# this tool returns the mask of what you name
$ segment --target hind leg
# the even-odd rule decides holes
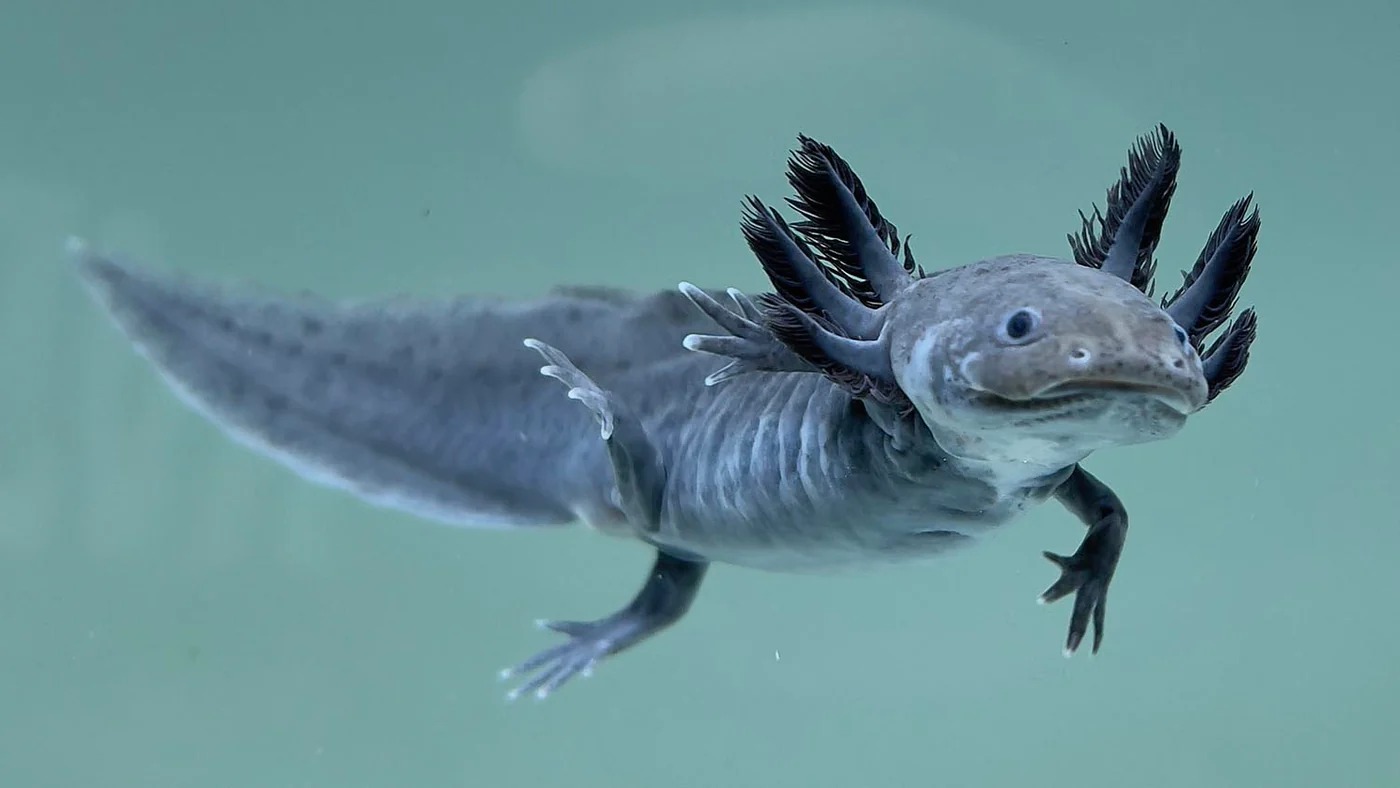
[[[635,645],[675,623],[687,612],[697,595],[708,565],[658,552],[654,564],[645,584],[628,605],[610,616],[592,621],[540,621],[538,626],[567,635],[568,641],[541,652],[501,673],[502,680],[533,673],[533,678],[509,692],[508,698],[513,700],[522,694],[531,693],[542,700],[575,676],[589,676],[598,662]]]
[[[539,371],[544,375],[556,379],[568,388],[567,396],[582,403],[596,418],[611,461],[619,506],[633,526],[649,535],[659,529],[666,471],[659,452],[649,438],[641,422],[616,397],[600,388],[559,350],[535,339],[527,339],[523,344],[539,353],[548,363]]]
[[[503,680],[523,674],[535,674],[530,680],[510,692],[510,699],[529,692],[541,700],[577,675],[588,676],[599,661],[643,641],[682,618],[696,596],[709,563],[659,552],[646,582],[627,606],[607,617],[592,621],[541,621],[539,626],[567,635],[568,641],[539,653],[502,673]],[[531,338],[524,344],[539,353],[547,363],[539,372],[567,386],[567,396],[582,403],[596,418],[612,464],[618,505],[634,528],[645,534],[654,533],[659,527],[666,474],[660,456],[641,423],[616,397],[600,388],[558,349]]]

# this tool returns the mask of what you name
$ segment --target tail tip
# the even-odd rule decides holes
[[[64,240],[63,247],[70,264],[76,268],[79,275],[88,286],[110,286],[123,278],[126,272],[118,263],[94,251],[91,245],[84,237],[69,234]]]
[[[86,257],[89,245],[85,239],[76,235],[69,235],[64,240],[63,246],[66,255],[71,259],[77,261]]]

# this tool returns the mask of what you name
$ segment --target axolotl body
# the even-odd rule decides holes
[[[596,621],[544,621],[566,640],[502,673],[529,676],[512,693],[546,694],[683,618],[713,562],[777,571],[819,571],[930,557],[967,544],[1052,497],[1087,525],[1087,535],[1073,554],[1044,553],[1061,571],[1040,601],[1075,596],[1065,651],[1073,653],[1093,624],[1092,650],[1101,648],[1106,595],[1127,535],[1127,513],[1117,495],[1081,464],[1096,449],[1166,439],[1239,377],[1257,329],[1252,307],[1229,320],[1255,254],[1259,222],[1249,195],[1230,207],[1175,293],[1157,303],[1151,296],[1160,231],[1176,186],[1181,151],[1172,132],[1160,127],[1138,141],[1106,199],[1070,237],[1072,260],[1016,253],[926,274],[848,164],[831,147],[802,135],[787,168],[801,220],[791,224],[757,198],[748,198],[742,233],[774,288],[757,296],[681,283],[679,291],[639,294],[602,287],[563,287],[533,301],[388,298],[351,302],[225,287],[147,270],[73,244],[84,280],[127,336],[182,398],[232,436],[311,479],[431,520],[474,527],[545,528],[580,523],[652,546],[656,557],[641,590],[623,609]]]

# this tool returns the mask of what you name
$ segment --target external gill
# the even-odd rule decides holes
[[[1078,235],[1070,234],[1069,240],[1077,263],[1086,267],[1099,268],[1130,283],[1142,292],[1151,296],[1156,265],[1154,254],[1176,185],[1176,176],[1180,166],[1181,150],[1173,133],[1160,124],[1155,137],[1142,137],[1129,155],[1128,165],[1121,170],[1120,179],[1108,190],[1106,206],[1102,214],[1096,207],[1091,218],[1080,213],[1083,226]]]

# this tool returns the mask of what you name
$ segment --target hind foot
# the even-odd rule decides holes
[[[540,369],[541,374],[559,381],[569,388],[567,395],[585,405],[597,421],[611,461],[619,506],[629,522],[644,534],[653,534],[659,529],[666,474],[660,454],[650,440],[642,423],[616,397],[602,389],[574,365],[562,351],[533,338],[524,340],[525,345],[539,353],[549,363]]]
[[[549,363],[540,370],[541,374],[556,379],[568,387],[567,396],[584,404],[596,418],[601,428],[601,436],[605,441],[612,437],[615,419],[609,395],[598,387],[590,378],[576,367],[563,352],[538,340],[532,338],[524,340],[524,345],[539,353]]]
[[[589,676],[600,661],[635,645],[678,621],[691,606],[709,564],[678,558],[659,552],[646,584],[626,607],[610,616],[594,621],[540,621],[538,626],[567,635],[568,641],[539,653],[500,674],[502,681],[526,674],[534,674],[533,678],[508,693],[507,699],[514,700],[523,694],[532,693],[541,701],[575,676]]]

